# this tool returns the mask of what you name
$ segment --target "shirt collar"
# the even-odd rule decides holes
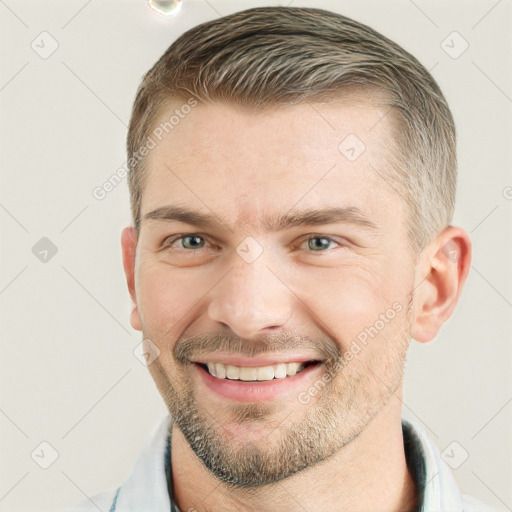
[[[402,418],[402,429],[404,441],[404,449],[408,466],[412,472],[419,494],[420,512],[426,511],[430,512],[459,511],[464,510],[461,494],[449,467],[442,458],[438,448],[430,439],[423,428],[416,422]]]
[[[170,455],[167,449],[170,438],[170,432],[171,418],[168,414],[153,430],[145,442],[132,471],[128,478],[119,489],[114,510],[118,512],[139,512],[143,510],[150,510],[154,512],[169,512],[171,509],[165,469]]]

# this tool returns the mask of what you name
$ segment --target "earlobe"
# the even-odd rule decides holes
[[[130,322],[133,328],[137,330],[142,330],[142,324],[137,304],[137,300],[135,286],[135,270],[136,258],[137,234],[134,228],[130,226],[123,229],[121,238],[123,265],[128,288],[133,304],[133,308],[130,317]]]
[[[414,293],[414,320],[412,332],[412,337],[419,342],[427,342],[434,339],[441,327],[451,315],[458,301],[469,270],[471,259],[471,242],[466,232],[460,228],[450,226],[441,232],[431,244],[425,248],[419,260]]]
[[[133,307],[132,311],[130,315],[130,323],[131,325],[135,330],[142,331],[142,323],[137,304],[134,304]]]

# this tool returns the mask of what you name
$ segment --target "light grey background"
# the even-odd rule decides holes
[[[130,222],[126,182],[121,183],[100,202],[91,194],[124,164],[126,128],[137,85],[145,72],[179,34],[195,24],[248,7],[291,3],[256,1],[185,0],[181,14],[169,20],[156,14],[141,0],[68,0],[64,1],[0,0],[1,28],[1,158],[2,182],[0,191],[1,255],[0,298],[2,334],[0,431],[1,437],[0,511],[43,511],[56,509],[116,485],[126,478],[148,433],[167,412],[147,369],[132,353],[141,336],[129,327],[130,304],[124,281],[119,240],[121,229]],[[455,222],[470,232],[474,245],[473,267],[458,309],[433,343],[412,345],[406,372],[404,414],[422,423],[441,450],[445,450],[453,465],[470,456],[453,473],[464,490],[501,510],[512,510],[512,432],[511,337],[512,289],[510,266],[512,193],[511,158],[511,38],[512,7],[510,1],[294,1],[291,5],[324,7],[365,22],[398,42],[420,59],[440,84],[452,108],[458,129],[460,179]],[[58,248],[54,256],[44,253],[46,242],[33,253],[32,248],[44,236]],[[48,442],[59,456],[47,470],[37,465],[51,462],[52,449],[39,443]],[[52,38],[59,44],[56,52],[44,59],[37,53],[51,50]],[[452,57],[463,48],[466,40],[470,47],[456,59]]]

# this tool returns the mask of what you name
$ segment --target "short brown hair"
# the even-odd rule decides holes
[[[194,99],[200,102],[224,101],[244,107],[262,110],[273,106],[297,104],[339,97],[344,92],[356,89],[369,89],[383,94],[398,126],[392,152],[394,156],[388,181],[404,198],[408,206],[409,235],[412,248],[420,251],[432,237],[449,224],[453,215],[456,183],[456,146],[454,121],[444,96],[432,76],[418,60],[398,45],[366,25],[332,12],[310,8],[263,7],[243,11],[196,26],[179,37],[145,75],[137,91],[127,137],[127,149],[132,213],[135,227],[139,229],[141,200],[145,174],[144,161],[137,150],[146,144],[157,117],[170,98]]]

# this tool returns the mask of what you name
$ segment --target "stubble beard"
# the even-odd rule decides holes
[[[275,483],[322,462],[337,453],[360,434],[388,401],[402,382],[407,350],[410,340],[410,306],[405,317],[398,319],[402,324],[378,342],[381,347],[391,344],[393,348],[387,352],[373,350],[366,356],[365,351],[372,349],[371,343],[349,362],[340,366],[339,361],[327,361],[323,368],[332,378],[308,404],[301,404],[297,396],[294,403],[285,403],[283,411],[279,401],[237,404],[231,406],[219,417],[205,409],[196,396],[191,375],[192,368],[182,367],[175,374],[174,384],[169,379],[168,374],[157,360],[152,372],[174,424],[180,429],[196,456],[215,477],[234,488],[254,488]],[[233,423],[259,425],[258,434],[237,439],[231,436],[232,429],[224,427]]]

